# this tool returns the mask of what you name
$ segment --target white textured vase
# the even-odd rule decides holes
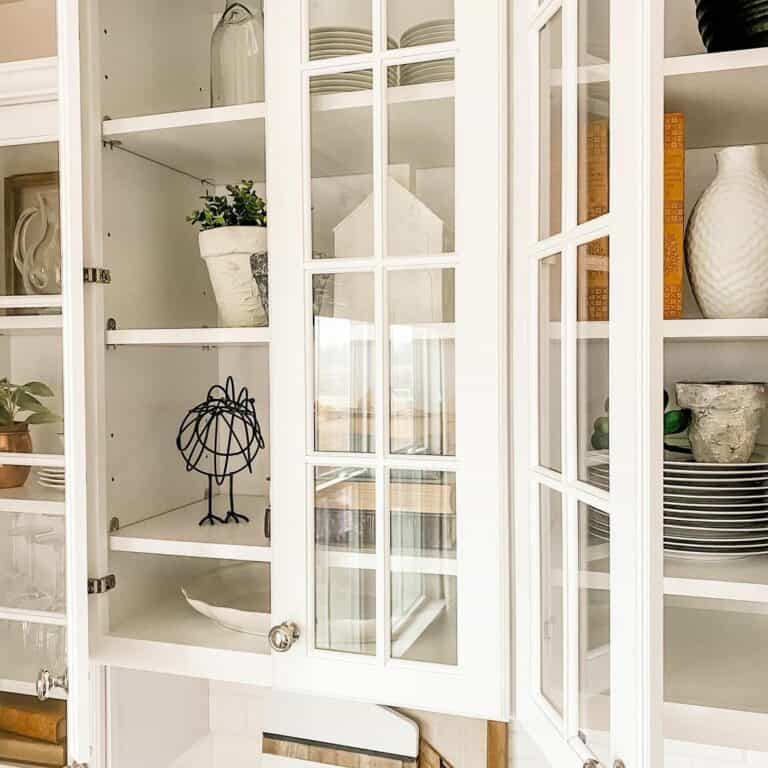
[[[759,168],[757,147],[731,147],[717,153],[717,176],[698,201],[690,218],[686,234],[686,252],[687,266],[693,291],[705,318],[741,318],[768,317],[768,178]]]
[[[268,316],[254,274],[256,257],[267,253],[267,227],[245,226],[241,227],[223,227],[200,232],[199,241],[201,256],[206,263],[218,308],[222,325],[226,327],[243,327],[264,326],[268,324]]]

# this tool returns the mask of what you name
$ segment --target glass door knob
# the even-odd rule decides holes
[[[268,637],[270,646],[275,652],[282,653],[288,651],[300,637],[300,633],[297,624],[290,622],[284,622],[271,628]]]

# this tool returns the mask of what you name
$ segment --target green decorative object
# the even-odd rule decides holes
[[[666,411],[670,399],[668,393],[665,389],[664,394],[664,435],[676,435],[686,431],[690,423],[690,410],[684,409]],[[605,415],[597,418],[594,423],[591,445],[594,450],[608,450],[610,443],[609,437],[610,431],[609,416]],[[609,411],[609,400],[606,398],[605,405],[606,415]]]

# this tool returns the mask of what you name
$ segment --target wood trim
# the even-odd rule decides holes
[[[291,739],[264,733],[263,742],[263,754],[278,756],[341,768],[418,768],[418,762],[403,757],[378,754],[361,751],[338,745],[324,744],[296,739]]]
[[[423,739],[420,742],[420,750],[418,768],[453,768],[453,766],[445,760],[430,743]]]
[[[487,768],[508,768],[509,764],[508,741],[508,722],[488,721],[487,726]]]

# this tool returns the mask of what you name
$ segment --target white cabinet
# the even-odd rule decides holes
[[[266,101],[211,108],[209,45],[224,4],[208,0],[62,1],[58,3],[58,85],[33,88],[32,72],[55,63],[12,65],[26,72],[25,133],[13,132],[16,102],[1,98],[3,175],[60,170],[62,287],[47,297],[3,295],[0,332],[10,377],[54,382],[67,434],[32,454],[4,454],[3,462],[65,470],[66,492],[30,485],[0,498],[0,541],[15,562],[50,542],[33,531],[25,550],[15,514],[54,519],[62,545],[29,562],[66,561],[66,586],[51,588],[67,602],[40,610],[0,604],[0,628],[21,643],[9,665],[0,660],[0,689],[32,693],[40,667],[68,679],[68,762],[115,766],[238,764],[259,751],[260,703],[269,688],[504,720],[509,716],[509,628],[505,357],[506,295],[505,182],[504,3],[451,2],[265,3]],[[231,327],[222,323],[195,227],[186,220],[202,197],[246,178],[268,205],[269,327]],[[247,470],[214,487],[213,511],[223,518],[232,506],[248,522],[199,526],[207,510],[208,478],[187,468],[175,442],[183,417],[229,377],[249,391],[265,444]],[[286,652],[271,651],[267,630],[286,625]],[[37,104],[58,105],[56,120],[35,120]],[[231,630],[246,610],[252,634]],[[239,727],[219,729],[227,711]],[[202,458],[222,447],[212,436]]]
[[[671,478],[687,477],[664,446],[661,415],[665,388],[674,402],[677,381],[765,381],[766,319],[703,319],[686,282],[680,319],[664,319],[665,219],[664,113],[683,113],[686,134],[676,137],[685,161],[685,194],[673,224],[685,224],[699,196],[714,177],[716,148],[764,142],[763,104],[750,95],[765,84],[768,61],[764,48],[704,54],[693,5],[675,0],[632,3],[565,0],[551,3],[520,3],[515,38],[515,262],[516,360],[523,360],[515,375],[517,479],[515,497],[518,622],[516,711],[555,765],[580,765],[596,757],[603,765],[756,764],[766,760],[763,660],[766,564],[759,531],[741,531],[761,516],[761,501],[751,509],[729,504],[730,491],[697,491],[707,502],[682,502]],[[717,509],[731,516],[713,523]]]

